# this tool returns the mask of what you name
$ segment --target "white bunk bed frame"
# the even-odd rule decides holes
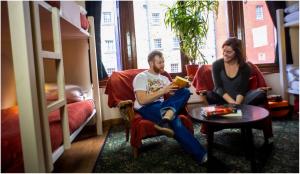
[[[286,70],[286,43],[285,32],[285,28],[294,27],[299,27],[299,21],[293,21],[286,23],[284,21],[284,9],[280,9],[276,10],[277,33],[278,38],[279,54],[279,61],[280,79],[281,91],[281,95],[283,98],[288,100],[289,98],[289,94],[295,94],[299,95],[300,94],[296,92],[288,89],[288,86]]]
[[[7,2],[8,6],[9,23],[11,39],[13,63],[16,82],[17,99],[19,108],[20,130],[25,172],[51,172],[53,169],[53,163],[61,156],[65,149],[70,148],[71,143],[89,121],[96,115],[97,134],[102,135],[102,126],[101,109],[99,91],[97,63],[96,57],[94,25],[93,17],[89,17],[90,29],[89,33],[74,25],[62,16],[60,16],[58,9],[49,5],[44,2],[24,2]],[[93,97],[95,105],[95,109],[89,118],[74,132],[70,135],[69,131],[65,92],[65,85],[62,46],[61,25],[61,19],[63,25],[68,25],[68,37],[81,38],[88,39],[89,43],[89,54],[91,65],[92,77]],[[46,103],[44,88],[45,83],[43,59],[50,59],[55,60],[57,69],[57,81],[59,96],[58,100],[48,105]],[[63,145],[52,153],[48,118],[48,114],[56,109],[60,109],[61,117],[61,121],[63,132]],[[51,14],[54,45],[54,52],[47,51],[42,49],[40,21],[40,8],[48,10]]]

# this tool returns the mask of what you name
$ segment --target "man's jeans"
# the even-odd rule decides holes
[[[173,118],[170,123],[171,127],[175,133],[175,137],[174,137],[182,146],[185,150],[186,151],[192,154],[197,161],[202,162],[203,157],[206,153],[206,151],[198,141],[181,122],[180,118],[178,118],[178,113],[186,104],[190,96],[190,92],[187,88],[184,88],[177,90],[174,95],[173,95],[166,100],[162,102],[159,101],[148,104],[137,110],[141,115],[142,117],[155,123],[158,124],[161,120],[164,114],[168,109],[172,109],[175,113]]]

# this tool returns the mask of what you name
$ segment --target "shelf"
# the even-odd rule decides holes
[[[299,95],[299,91],[290,89],[288,89],[287,92],[291,94],[294,94]]]
[[[285,27],[299,27],[299,21],[298,20],[296,21],[292,21],[284,24]]]
[[[61,23],[60,21],[61,27],[61,35],[63,40],[68,39],[78,39],[83,38],[81,39],[86,39],[89,37],[89,33],[82,28],[73,24],[71,21],[66,18],[60,13]],[[39,4],[41,8],[40,9],[40,13],[41,27],[44,32],[42,34],[44,39],[48,40],[52,39],[52,31],[49,30],[52,30],[51,15],[51,11],[52,7],[48,4],[45,2],[40,1]]]

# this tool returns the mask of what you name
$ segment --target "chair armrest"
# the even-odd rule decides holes
[[[130,124],[134,117],[133,102],[132,100],[127,100],[119,102],[119,104],[117,106],[119,109],[121,115],[125,120],[126,121]]]
[[[196,91],[196,94],[202,96],[206,96],[207,92],[207,90],[199,90],[201,91]]]
[[[265,87],[260,87],[259,89],[263,90],[263,91],[267,92],[272,90],[272,87],[267,87],[269,86]]]

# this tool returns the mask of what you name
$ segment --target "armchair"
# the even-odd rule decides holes
[[[133,106],[133,102],[135,99],[132,83],[136,75],[145,69],[132,69],[130,70],[126,70],[117,72],[113,72],[110,78],[108,79],[106,87],[105,92],[108,96],[108,107],[117,107],[119,110],[122,117],[124,121],[125,129],[126,141],[129,141],[129,135],[130,133],[130,143],[133,149],[133,154],[135,158],[138,156],[139,149],[142,144],[142,139],[148,138],[161,135],[154,127],[154,123],[148,120],[142,118],[138,113],[134,111]],[[179,117],[184,125],[193,133],[193,126],[191,121],[186,111],[182,111],[185,112],[181,115]],[[172,80],[170,75],[166,71],[162,75],[168,77],[170,81]]]
[[[206,94],[208,91],[212,91],[214,89],[214,85],[212,76],[211,65],[202,65],[197,71],[193,80],[192,83],[196,90],[196,92],[199,96],[202,103],[207,105],[208,103],[206,98]],[[255,89],[259,89],[263,90],[267,92],[273,88],[269,87],[268,87],[264,79],[263,75],[259,69],[256,65],[251,63],[252,62],[247,62],[251,68],[251,72],[249,80],[249,89],[251,90]],[[265,140],[268,140],[268,138],[273,137],[272,126],[272,121],[270,117],[269,117],[261,124],[256,126],[257,129],[262,129],[264,133]],[[202,133],[206,133],[206,129],[207,129],[205,125],[201,125],[201,131]],[[264,106],[267,110],[268,108],[268,100],[264,101]]]

